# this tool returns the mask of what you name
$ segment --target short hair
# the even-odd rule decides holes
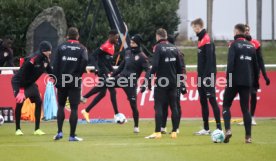
[[[202,19],[200,18],[198,18],[196,19],[191,22],[191,26],[194,25],[198,25],[202,27],[204,27],[204,23]]]
[[[245,33],[245,28],[246,28],[244,24],[238,23],[240,24],[236,24],[235,27],[235,29],[241,32],[241,33]]]
[[[117,35],[118,33],[118,31],[114,29],[113,29],[109,31],[109,35]]]
[[[175,44],[175,39],[176,39],[174,35],[170,34],[169,34],[167,39],[169,43],[174,44]]]
[[[250,30],[250,26],[247,24],[243,25],[246,27],[244,28],[249,28]]]
[[[167,39],[167,31],[165,29],[161,28],[159,28],[158,30],[157,28],[156,34],[160,36],[161,38],[166,39]]]
[[[71,39],[76,40],[79,35],[78,29],[75,27],[70,27],[68,30],[68,31],[67,35],[69,39]]]

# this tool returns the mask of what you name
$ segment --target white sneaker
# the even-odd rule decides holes
[[[252,123],[251,121],[252,126],[256,126],[257,124],[253,116],[252,118]],[[244,122],[241,122],[237,124],[243,126],[244,124]]]
[[[211,132],[212,131],[203,129],[199,131],[194,133],[194,134],[199,136],[202,135],[210,135]]]
[[[163,128],[161,126],[161,134],[166,134],[167,132],[166,126],[165,128]]]
[[[252,119],[252,125],[255,126],[258,124],[256,122],[253,116]]]
[[[81,95],[80,102],[82,102],[84,105],[87,101],[87,98],[86,98],[82,96]]]
[[[140,132],[139,127],[134,127],[134,133],[139,133]]]
[[[75,142],[76,140],[76,142],[83,141],[83,139],[76,136],[74,137],[69,137],[69,141],[71,142]]]
[[[238,123],[238,125],[243,126],[244,124],[243,120],[242,122]]]
[[[145,139],[161,139],[162,137],[162,136],[161,132],[156,132],[150,135],[145,137]]]

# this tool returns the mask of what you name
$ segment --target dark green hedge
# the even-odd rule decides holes
[[[53,6],[61,6],[65,12],[68,26],[77,26],[79,29],[82,25],[84,12],[88,5],[89,0],[0,0],[0,37],[7,35],[11,35],[15,38],[14,49],[15,57],[26,55],[25,50],[26,38],[25,38],[28,27],[37,15],[44,9]],[[170,33],[176,31],[179,20],[176,13],[178,6],[179,0],[117,0],[119,8],[124,20],[128,24],[130,34],[140,33],[147,42],[146,46],[150,48],[154,42],[155,35],[154,34],[156,29],[163,26]],[[109,25],[103,7],[99,14],[95,30],[93,32],[88,46],[93,49],[94,48],[105,40],[109,29]],[[100,0],[93,0],[93,4],[92,9],[88,17],[87,27],[83,29],[86,34],[81,39],[85,45],[86,43],[90,26],[93,18],[93,12]]]

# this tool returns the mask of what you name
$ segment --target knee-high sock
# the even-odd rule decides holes
[[[202,115],[204,128],[205,130],[209,130],[209,121],[208,123],[209,119],[209,113],[208,104],[206,96],[202,97],[201,96],[200,100],[202,111]]]
[[[41,112],[41,106],[42,102],[40,98],[39,100],[36,100],[35,103],[35,130],[39,129],[40,127]]]
[[[95,86],[97,87],[92,88],[88,93],[83,96],[84,98],[88,98],[97,93],[100,92],[103,87],[99,87]]]
[[[255,113],[257,102],[257,95],[258,94],[254,93],[252,94],[251,95],[251,105],[250,103],[251,108],[250,113],[251,111],[252,118],[255,114]]]
[[[77,114],[78,109],[78,105],[77,104],[73,104],[72,106],[71,104],[71,112],[69,120],[70,126],[70,135],[71,137],[75,137],[75,133],[77,125],[78,117],[78,112]]]
[[[231,128],[230,119],[231,121],[231,116],[230,107],[224,106],[223,109],[223,115],[225,128],[226,130],[230,130]]]
[[[239,93],[240,95],[240,104],[243,115],[244,126],[245,128],[246,136],[251,136],[251,123],[252,119],[249,111],[249,99],[250,91],[247,87],[246,89],[241,89]]]
[[[62,132],[63,124],[65,117],[64,109],[64,105],[59,105],[57,115],[57,119],[58,129],[58,133]]]
[[[128,100],[130,101],[130,105],[133,113],[134,125],[134,127],[139,127],[139,112],[137,108],[136,98],[135,100],[130,99],[132,100]]]
[[[179,126],[179,115],[178,108],[176,106],[172,107],[174,106],[169,106],[171,107],[172,115],[172,119],[173,127],[172,132],[176,132]]]
[[[110,95],[111,101],[113,108],[115,114],[118,114],[119,113],[118,109],[116,96],[116,92],[115,88],[109,88]]]
[[[98,95],[97,95],[91,103],[91,105],[90,103],[86,109],[86,112],[89,112],[101,99],[102,101],[102,97],[103,99],[106,94],[106,90],[108,90],[106,88],[102,88]]]
[[[169,107],[169,105],[168,104],[165,104],[163,108],[162,107],[163,111],[162,122],[162,126],[160,127],[165,128],[167,124],[168,111]]]
[[[214,115],[216,121],[216,125],[217,129],[221,129],[220,130],[222,129],[221,126],[220,114],[220,110],[217,102],[215,97],[211,97],[210,99],[209,97],[209,101],[212,107]]]
[[[23,104],[24,103],[19,103],[21,104],[17,103],[16,106],[15,113],[15,117],[16,123],[15,121],[16,125],[16,130],[21,129],[20,124],[21,115],[21,111]]]

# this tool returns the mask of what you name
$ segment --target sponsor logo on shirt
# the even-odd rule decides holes
[[[165,58],[165,62],[172,62],[176,61],[176,58],[167,58],[169,57]]]
[[[252,59],[252,57],[251,56],[247,56],[241,55],[240,58],[240,60],[247,60],[251,61]]]
[[[77,61],[78,59],[79,58],[73,57],[69,57],[63,56],[62,59],[64,61]]]

